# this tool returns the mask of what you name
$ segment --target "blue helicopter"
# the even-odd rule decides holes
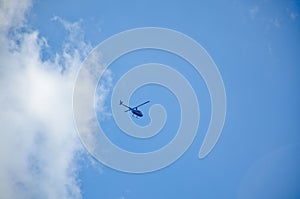
[[[129,109],[124,112],[132,111],[130,112],[132,112],[132,116],[136,116],[137,118],[142,117],[143,117],[143,113],[139,110],[138,111],[138,107],[139,107],[146,104],[150,102],[151,101],[147,101],[139,105],[134,107],[130,107],[124,104],[123,101],[120,100],[120,105],[122,105],[127,108]]]

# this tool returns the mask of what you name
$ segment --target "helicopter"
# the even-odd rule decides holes
[[[130,112],[132,112],[132,116],[136,116],[137,118],[142,117],[143,117],[143,113],[139,110],[138,111],[138,107],[139,107],[146,104],[150,102],[149,100],[139,105],[134,107],[130,107],[124,104],[123,101],[120,100],[120,104],[118,105],[122,105],[127,108],[129,109],[124,112],[132,111]]]

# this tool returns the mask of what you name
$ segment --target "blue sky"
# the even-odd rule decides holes
[[[1,73],[3,92],[0,99],[5,104],[9,104],[1,116],[4,125],[3,136],[14,135],[28,144],[19,146],[31,152],[21,154],[12,147],[4,144],[1,155],[1,160],[10,162],[1,169],[0,174],[12,172],[12,176],[2,174],[0,181],[15,179],[7,190],[20,190],[29,198],[54,198],[51,191],[63,194],[55,197],[76,198],[131,199],[172,198],[300,198],[300,193],[298,188],[300,181],[300,131],[299,79],[300,69],[300,1],[235,1],[145,1],[82,1],[44,1],[36,0],[20,9],[27,10],[24,21],[20,20],[21,25],[17,25],[11,19],[11,27],[20,29],[16,34],[20,38],[20,56],[16,59],[21,67],[10,67],[15,64],[13,51],[1,49],[1,56],[3,60]],[[196,138],[189,149],[176,162],[161,170],[144,174],[133,174],[120,172],[103,165],[86,153],[74,129],[74,125],[69,113],[70,99],[76,72],[81,62],[94,47],[112,35],[129,29],[150,26],[170,28],[188,35],[204,47],[217,65],[225,85],[227,100],[227,111],[225,124],[220,139],[210,154],[202,160],[198,159],[198,153],[209,124],[211,112],[209,94],[202,78],[198,76],[190,65],[179,57],[170,53],[149,49],[132,52],[121,57],[109,66],[112,73],[111,87],[113,87],[120,77],[135,66],[146,63],[154,62],[166,64],[177,70],[187,78],[196,92],[201,112],[200,123]],[[174,137],[180,121],[180,108],[175,96],[168,90],[156,85],[148,85],[137,90],[130,100],[130,105],[135,105],[150,99],[151,103],[140,108],[146,114],[152,104],[163,104],[168,114],[166,125],[160,134],[148,140],[135,139],[122,133],[110,116],[102,120],[99,112],[98,119],[109,138],[117,145],[127,150],[137,152],[146,152],[162,147]],[[55,156],[67,159],[62,164],[50,166],[48,171],[41,168],[45,165],[53,165],[41,157],[45,155],[55,161]],[[6,48],[7,41],[18,41],[17,37],[7,37],[5,23],[1,22],[1,41]],[[48,188],[60,180],[59,175],[65,176],[67,186],[57,189]],[[31,188],[40,177],[54,180],[49,182],[45,181],[34,192]],[[21,162],[9,160],[4,150],[17,153]],[[106,112],[110,112],[111,89],[103,103]],[[150,119],[147,113],[143,119],[133,119],[137,124],[144,125],[148,124]],[[7,123],[17,123],[26,131],[35,133],[15,133],[21,130]],[[67,75],[54,72],[46,67],[62,69],[66,67]],[[49,101],[49,107],[60,107],[61,113],[46,109]],[[37,80],[25,88],[22,82],[34,81],[37,75]],[[25,96],[38,96],[32,101],[25,100]],[[30,102],[45,100],[39,106]],[[58,121],[49,116],[59,113]],[[24,177],[22,171],[35,173]],[[25,166],[23,170],[18,167],[23,160]],[[32,63],[37,65],[37,68],[26,67]],[[29,119],[22,122],[22,118],[29,115]],[[33,157],[32,163],[28,163],[28,157]],[[51,149],[53,145],[58,146],[56,151]],[[17,141],[11,141],[12,145],[16,146]],[[30,148],[30,143],[34,143],[35,148]],[[36,61],[29,60],[37,55]],[[71,136],[73,141],[65,142]],[[21,118],[14,116],[15,111]],[[16,3],[9,6],[21,6]],[[15,196],[9,193],[3,196]],[[14,80],[16,84],[7,83]],[[24,88],[31,93],[23,92]],[[37,32],[35,38],[33,32]]]

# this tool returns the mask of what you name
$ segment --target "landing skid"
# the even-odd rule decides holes
[[[132,117],[134,117],[138,119],[142,118],[133,114]]]

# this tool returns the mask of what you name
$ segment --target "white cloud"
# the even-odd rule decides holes
[[[55,59],[43,61],[41,57],[42,50],[47,44],[46,39],[40,37],[38,31],[23,30],[17,31],[19,27],[26,27],[24,15],[31,5],[30,1],[18,1],[14,0],[6,1],[0,0],[0,97],[1,108],[0,119],[1,126],[0,153],[0,198],[81,198],[80,188],[77,179],[78,166],[76,164],[76,155],[82,152],[81,144],[74,129],[72,110],[72,96],[73,86],[77,70],[82,60],[92,47],[84,42],[79,23],[70,23],[58,18],[70,34],[62,53],[56,55]],[[14,35],[9,34],[10,29],[14,29]]]
[[[13,27],[20,26],[25,23],[24,22],[25,18],[25,14],[28,9],[31,5],[31,0],[24,0],[20,1],[16,0],[8,0],[10,1],[4,0],[0,0],[0,31],[6,31],[10,28]]]
[[[96,92],[96,96],[95,103],[96,107],[95,107],[97,112],[100,113],[99,117],[100,120],[104,120],[108,118],[112,117],[112,114],[109,110],[108,112],[108,108],[105,104],[106,99],[110,93],[112,89],[112,77],[113,75],[111,71],[109,70],[105,70],[100,82],[99,86],[97,88]]]

